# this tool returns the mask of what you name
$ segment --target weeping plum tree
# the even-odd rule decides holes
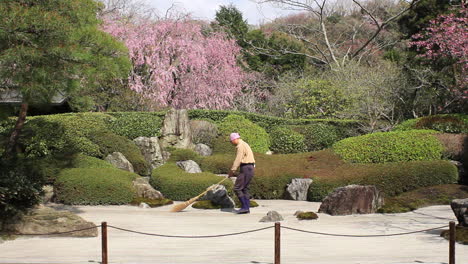
[[[177,108],[199,108],[222,109],[231,107],[235,96],[240,93],[245,86],[248,76],[237,64],[237,57],[240,53],[240,48],[233,39],[228,39],[224,33],[204,33],[200,24],[189,20],[164,20],[156,21],[148,19],[130,20],[120,16],[107,16],[102,29],[121,40],[126,44],[133,63],[133,69],[129,78],[130,88],[161,106],[169,106]]]

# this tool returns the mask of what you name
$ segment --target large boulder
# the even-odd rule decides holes
[[[160,139],[161,145],[164,148],[171,147],[189,149],[193,149],[192,137],[190,123],[187,110],[181,110],[171,109],[166,114],[162,129],[161,131],[162,135]]]
[[[301,201],[306,201],[307,199],[307,195],[309,187],[312,182],[312,179],[302,178],[295,178],[297,179],[292,179],[292,181],[289,185],[288,183],[286,191],[288,197],[291,199]]]
[[[464,199],[456,199],[451,202],[451,207],[458,221],[460,226],[467,227],[468,227],[468,198]]]
[[[133,185],[136,191],[136,195],[138,198],[159,199],[164,199],[164,196],[158,191],[153,188],[149,183],[149,178],[147,177],[140,177],[133,181]]]
[[[212,149],[208,146],[204,144],[200,143],[196,145],[194,150],[200,155],[203,156],[208,156],[212,155]]]
[[[91,222],[87,222],[82,218],[68,211],[60,211],[47,207],[42,206],[28,214],[24,216],[22,220],[5,226],[3,227],[10,232],[21,235],[34,235],[56,233],[82,229],[91,228],[86,230],[75,232],[58,235],[53,236],[83,237],[95,237],[98,235],[98,231],[96,227],[92,228],[95,224]]]
[[[146,161],[150,164],[152,170],[164,164],[164,160],[163,153],[160,146],[159,141],[157,137],[139,137],[133,140],[134,142],[139,148]]]
[[[190,121],[190,125],[192,132],[192,141],[196,144],[202,143],[207,145],[212,146],[212,141],[217,137],[218,133],[218,129],[216,125],[216,124],[203,120],[192,120]]]
[[[223,208],[234,208],[235,204],[232,198],[229,196],[225,186],[221,185],[216,185],[213,189],[207,192],[201,199],[202,200],[210,200],[213,204],[218,205],[219,205]]]
[[[200,168],[200,167],[195,161],[191,160],[186,160],[188,161],[179,161],[175,163],[182,169],[189,173],[201,173],[202,171]]]
[[[319,209],[319,213],[326,213],[332,215],[366,214],[375,213],[383,204],[383,198],[381,194],[375,186],[348,185],[350,186],[341,187],[336,189],[324,199]]]
[[[123,154],[119,152],[113,152],[113,153],[108,155],[105,159],[107,161],[117,168],[128,171],[133,172],[134,172],[134,170],[133,166]]]
[[[276,222],[284,220],[283,218],[278,212],[274,211],[269,211],[266,216],[265,216],[259,221],[262,222]]]

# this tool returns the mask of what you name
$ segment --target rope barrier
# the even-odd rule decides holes
[[[99,224],[98,226],[94,226],[86,228],[74,230],[62,232],[45,233],[39,234],[17,234],[15,235],[30,236],[41,236],[58,235],[71,233],[78,232],[88,230],[95,228],[99,228],[101,227]]]
[[[133,233],[144,235],[161,237],[176,238],[209,238],[222,237],[239,235],[249,233],[257,232],[272,228],[275,226],[271,226],[257,229],[239,232],[217,235],[205,235],[195,236],[175,235],[167,235],[151,233],[142,232],[121,228],[110,225],[107,226],[110,228],[112,228],[123,231]]]
[[[399,236],[412,234],[426,232],[440,229],[448,227],[445,224],[444,226],[433,228],[415,231],[406,232],[402,233],[389,234],[383,235],[349,235],[339,234],[327,233],[311,231],[304,230],[283,226],[282,227],[282,228],[299,232],[308,233],[314,234],[327,236],[344,237],[384,237]]]

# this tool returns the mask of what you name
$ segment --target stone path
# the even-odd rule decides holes
[[[210,235],[243,231],[270,226],[274,224],[258,222],[269,210],[275,210],[282,214],[285,219],[281,225],[313,231],[346,234],[387,234],[426,229],[444,225],[455,218],[449,206],[434,206],[403,214],[337,216],[319,215],[319,219],[314,221],[299,221],[293,215],[296,210],[305,210],[317,211],[320,204],[308,202],[259,200],[260,207],[253,209],[251,215],[238,215],[218,210],[199,210],[190,208],[180,213],[169,213],[170,206],[152,209],[144,209],[128,206],[87,206],[67,207],[87,220],[98,224],[102,221],[107,221],[109,225],[146,232],[176,235]],[[439,231],[420,233],[404,236],[368,238],[351,238],[333,237],[302,233],[282,229],[282,264],[353,264],[448,263],[448,242],[439,236]],[[206,239],[185,239],[165,238],[145,236],[109,229],[109,263],[206,264],[204,263],[267,264],[273,262],[273,229],[238,236]],[[0,263],[100,263],[100,238],[48,238],[21,238],[0,244]],[[468,246],[457,244],[457,264],[468,264]]]

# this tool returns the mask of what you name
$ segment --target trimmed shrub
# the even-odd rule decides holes
[[[222,137],[226,138],[226,141],[229,137],[230,133],[235,132],[239,133],[244,141],[248,143],[254,152],[265,153],[269,148],[269,136],[265,130],[261,127],[253,123],[244,117],[239,115],[230,115],[225,118],[222,121],[219,125],[219,131]],[[215,150],[219,146],[215,145]]]
[[[291,183],[292,179],[297,178],[301,178],[300,176],[292,174],[284,174],[277,176],[264,176],[256,175],[252,180],[250,186],[249,184],[250,189],[250,193],[254,198],[259,199],[283,199],[287,198],[286,191],[287,184]]]
[[[170,158],[169,162],[170,161],[174,162],[181,161],[192,160],[199,164],[202,158],[199,154],[192,150],[188,149],[175,149],[169,152],[171,153]]]
[[[204,191],[210,186],[217,183],[223,178],[207,172],[199,173],[188,173],[180,169],[175,163],[170,162],[153,170],[152,176],[150,182],[151,185],[165,195],[166,198],[179,201],[185,201],[198,195]],[[232,192],[232,181],[227,180],[222,183],[228,191]]]
[[[128,160],[133,166],[136,173],[140,175],[150,175],[151,172],[149,163],[145,160],[139,148],[130,140],[122,136],[117,135],[110,132],[104,131],[100,131],[95,133],[91,136],[91,140],[98,146],[103,158],[110,154],[114,152],[121,152]]]
[[[299,126],[291,126],[291,129],[303,135],[304,135],[304,140],[306,147],[307,151],[315,151],[320,150],[331,147],[334,143],[344,138],[348,137],[343,129],[339,129],[335,126],[323,123],[319,123],[315,124]]]
[[[130,204],[133,205],[138,206],[142,203],[145,203],[152,208],[157,207],[173,204],[173,201],[169,199],[151,199],[147,198],[137,197],[138,198],[134,198]]]
[[[286,127],[279,127],[274,129],[270,133],[272,143],[271,144],[271,150],[276,153],[284,153],[282,154],[303,152],[307,149],[304,143],[304,136]]]
[[[62,170],[55,183],[56,193],[57,200],[66,204],[77,205],[90,205],[113,204],[128,204],[135,198],[135,191],[133,187],[132,181],[138,177],[136,174],[113,168],[75,168]]]
[[[109,113],[107,114],[115,118],[108,120],[107,125],[112,132],[118,135],[123,136],[131,140],[141,136],[146,137],[157,137],[161,136],[161,128],[163,124],[164,117],[166,113],[164,112],[119,112],[115,113]]]
[[[316,213],[312,212],[303,212],[299,213],[296,217],[300,220],[314,220],[318,219],[318,215]]]
[[[211,147],[213,146],[213,141],[218,135],[218,130],[217,125],[212,122],[204,120],[192,120],[190,121],[190,125],[192,132],[192,140],[194,144],[196,144],[200,143],[205,144]]]
[[[227,174],[229,171],[233,163],[235,158],[235,154],[216,154],[214,155],[205,157],[201,160],[199,164],[202,170],[203,171],[207,171],[216,174]]]
[[[81,154],[79,154],[75,156],[71,162],[70,167],[73,168],[115,168],[113,165],[106,161],[93,157],[88,156]]]
[[[448,114],[446,115],[436,115],[428,116],[420,118],[407,120],[395,127],[394,131],[395,130],[399,131],[403,130],[420,129],[430,129],[445,133],[468,133],[468,115],[458,114]]]
[[[433,136],[434,132],[425,130],[414,130],[412,131],[390,132],[381,132],[345,139],[338,142],[333,145],[333,150],[346,161],[360,163],[378,163],[423,160],[434,160],[441,159],[443,151],[443,147],[436,137]]]

